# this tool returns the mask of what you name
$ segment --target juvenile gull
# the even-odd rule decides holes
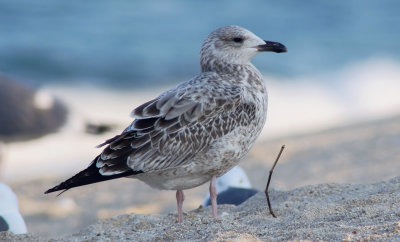
[[[234,166],[246,155],[257,139],[266,121],[267,103],[267,91],[260,72],[250,63],[250,59],[260,52],[269,51],[280,53],[287,51],[285,46],[277,42],[265,41],[246,29],[236,26],[227,26],[216,29],[205,39],[200,52],[201,74],[163,93],[158,97],[141,105],[132,111],[131,116],[136,119],[122,133],[106,141],[97,147],[106,146],[102,152],[90,163],[89,167],[44,193],[48,193],[121,177],[137,178],[154,188],[176,190],[179,223],[183,220],[182,206],[184,199],[183,190],[193,188],[210,181],[210,194],[213,216],[217,217],[216,189],[215,184],[216,178],[224,174]]]

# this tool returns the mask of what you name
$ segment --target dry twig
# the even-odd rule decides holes
[[[285,147],[285,145],[282,145],[281,149],[271,169],[269,172],[268,182],[267,183],[265,191],[266,196],[269,209],[270,212],[273,217],[276,218],[275,214],[273,213],[269,197],[268,190],[270,182],[272,175],[272,174],[277,163]]]

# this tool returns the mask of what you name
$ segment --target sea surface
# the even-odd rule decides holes
[[[372,60],[383,60],[391,66],[400,66],[400,1],[393,0],[305,1],[226,1],[165,1],[161,0],[147,1],[106,1],[16,0],[0,2],[0,74],[13,77],[38,86],[49,84],[73,85],[82,83],[115,88],[142,88],[157,85],[165,86],[187,80],[199,72],[199,51],[203,40],[215,28],[226,25],[239,25],[247,28],[266,40],[277,41],[287,45],[289,52],[284,54],[267,53],[255,57],[253,63],[266,75],[276,77],[281,80],[291,82],[310,77],[327,76]],[[322,82],[335,82],[334,78],[316,78]]]

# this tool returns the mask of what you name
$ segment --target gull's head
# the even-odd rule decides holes
[[[220,61],[232,64],[245,64],[249,63],[251,59],[260,52],[270,51],[278,53],[287,51],[286,47],[278,42],[266,41],[257,36],[248,30],[238,26],[226,26],[214,30],[205,40],[201,49],[201,64],[208,65],[213,64],[209,62]]]

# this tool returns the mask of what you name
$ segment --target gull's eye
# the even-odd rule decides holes
[[[235,37],[234,39],[233,37],[233,41],[237,43],[241,43],[245,40],[244,39],[239,37]]]

